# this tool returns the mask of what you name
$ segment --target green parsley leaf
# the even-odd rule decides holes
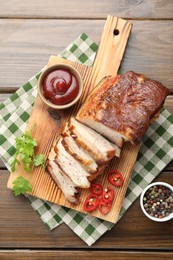
[[[14,172],[16,167],[16,164],[20,164],[19,158],[21,159],[24,164],[26,172],[31,172],[35,166],[36,167],[42,165],[43,169],[45,168],[45,164],[46,160],[45,156],[42,154],[35,155],[34,150],[37,145],[37,141],[33,138],[32,137],[32,127],[30,130],[24,133],[24,135],[16,138],[16,152],[14,157],[11,161],[10,165],[11,167],[11,171]],[[27,192],[32,192],[32,188],[28,180],[20,176],[13,182],[13,186],[12,190],[13,190],[16,196],[23,194]]]
[[[37,145],[37,141],[36,140],[32,138],[33,137],[29,135],[29,132],[26,132],[23,137],[24,137],[25,144],[29,144],[33,146],[34,147],[38,146]]]
[[[23,137],[17,137],[16,140],[16,152],[18,153],[22,153],[23,151],[24,141]]]
[[[25,166],[25,170],[28,172],[31,172],[32,168],[32,158],[27,155],[25,155],[23,159],[23,162]]]
[[[33,138],[32,137],[32,129],[34,128],[31,128],[31,129],[24,133],[24,135],[16,138],[16,152],[14,158],[11,163],[11,171],[14,172],[16,167],[16,164],[19,163],[19,158],[22,160],[25,166],[25,170],[29,172],[32,171],[34,166],[44,165],[43,166],[44,169],[45,162],[45,158],[43,155],[35,156],[34,151],[34,150],[37,145],[37,141]]]
[[[15,170],[16,163],[19,164],[21,163],[17,160],[16,156],[14,159],[13,157],[10,163],[11,171],[14,172]]]
[[[23,154],[26,156],[24,157],[28,156],[27,157],[33,156],[34,152],[34,146],[30,143],[26,144],[25,144],[23,148]]]
[[[34,166],[37,166],[35,167],[42,165],[43,167],[44,168],[46,160],[45,156],[43,154],[39,154],[35,156],[34,161]]]
[[[24,178],[21,176],[20,176],[14,181],[13,182],[13,187],[12,189],[15,195],[17,196],[21,194],[23,194],[27,192],[32,192],[32,187],[29,182],[29,181]]]

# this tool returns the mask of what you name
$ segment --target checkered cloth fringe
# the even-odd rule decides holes
[[[144,138],[132,175],[119,217],[120,219],[124,213],[138,197],[142,191],[164,168],[173,158],[173,117],[165,108],[158,119],[149,128]],[[27,82],[15,93],[8,98],[5,102],[0,104],[0,153],[2,159],[9,171],[10,171],[9,163],[15,152],[15,138],[20,135],[25,131],[26,125],[30,115],[35,98],[37,94],[37,82],[40,72]],[[33,208],[39,215],[41,219],[49,228],[51,230],[64,222],[84,241],[89,245],[91,245],[103,235],[106,231],[111,229],[114,224],[96,218],[89,215],[82,214],[70,209],[53,204],[31,196],[27,196]],[[66,48],[67,49],[60,53],[61,57],[90,66],[92,65],[95,55],[98,46],[84,33]]]

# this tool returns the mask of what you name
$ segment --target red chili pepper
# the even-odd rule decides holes
[[[103,191],[103,189],[101,185],[96,183],[92,183],[90,187],[90,189],[91,193],[97,195],[98,196],[102,195]]]
[[[111,184],[117,187],[118,187],[122,186],[124,179],[123,181],[123,177],[121,173],[116,170],[113,170],[109,172],[108,175],[108,179]]]
[[[89,195],[86,199],[84,203],[84,210],[88,212],[95,210],[99,204],[99,200],[98,196],[97,196],[93,194]]]
[[[108,188],[105,188],[103,192],[102,199],[104,202],[112,202],[114,198],[114,190],[110,187],[106,187]]]
[[[111,210],[112,204],[111,202],[106,202],[102,200],[100,200],[100,202],[98,206],[99,211],[104,215],[106,214]]]

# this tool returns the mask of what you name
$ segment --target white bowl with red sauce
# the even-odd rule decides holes
[[[41,74],[38,81],[38,93],[43,102],[50,107],[54,109],[65,109],[70,107],[74,105],[80,98],[82,94],[83,90],[83,84],[82,79],[80,74],[76,69],[69,65],[65,64],[56,64],[46,68]]]

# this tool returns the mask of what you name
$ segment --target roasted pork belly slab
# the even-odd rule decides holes
[[[129,140],[133,144],[138,144],[141,140],[153,119],[155,119],[163,105],[165,98],[169,94],[169,90],[160,83],[150,79],[143,75],[130,71],[123,75],[115,76],[110,76],[103,79],[90,94],[86,101],[77,114],[76,119],[99,132],[121,148],[124,139],[125,141]]]
[[[99,114],[101,110],[101,108],[106,97],[108,90],[116,84],[120,78],[120,76],[113,77],[109,76],[104,78],[103,78],[100,83],[96,86],[88,97],[86,101],[79,111],[76,117],[76,119],[95,130],[96,131],[101,134],[121,149],[123,145],[124,140],[124,136],[123,136],[119,133],[115,131],[111,128],[104,124],[100,118],[99,120]]]
[[[95,131],[81,123],[76,120],[72,117],[69,121],[69,130],[77,143],[91,154],[98,165],[106,163],[112,159],[115,155],[115,150],[108,140],[107,140],[102,136]]]

